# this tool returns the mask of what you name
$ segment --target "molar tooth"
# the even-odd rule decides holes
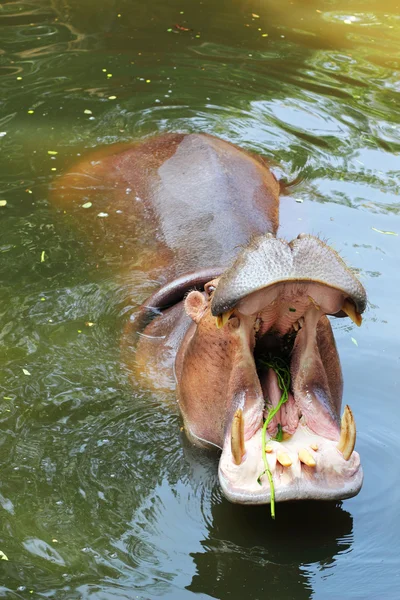
[[[318,445],[315,443],[311,444],[310,443],[310,448],[315,451],[318,451]]]
[[[261,327],[262,321],[260,317],[257,317],[255,321],[254,326],[255,333],[258,333]]]
[[[300,317],[299,321],[298,319],[299,327],[301,328],[303,327],[305,322],[305,318],[304,317]]]
[[[296,332],[298,331],[300,326],[299,325],[298,321],[294,322],[292,326],[293,326],[293,328]]]
[[[265,447],[265,452],[268,453],[272,453],[273,451],[273,447],[269,444],[268,443]]]
[[[292,465],[292,461],[290,457],[286,452],[280,451],[277,454],[277,460],[281,465],[285,467],[289,467]]]
[[[300,461],[307,466],[311,467],[315,467],[316,466],[316,462],[315,460],[310,453],[306,448],[302,448],[299,452],[298,454],[299,458]]]
[[[222,328],[227,322],[234,311],[234,309],[230,309],[232,310],[226,311],[227,312],[221,314],[216,317],[216,322],[217,328]]]
[[[348,405],[346,405],[344,411],[341,421],[341,433],[339,442],[337,446],[338,450],[342,453],[345,460],[349,460],[353,452],[356,440],[356,430],[355,421],[351,410]]]
[[[357,312],[355,307],[353,303],[348,299],[346,299],[342,307],[342,311],[346,313],[350,318],[357,326],[361,326],[362,322],[362,315]]]
[[[236,410],[233,419],[231,433],[231,449],[233,460],[236,465],[240,465],[245,452],[244,433],[244,421],[243,412],[240,408]]]

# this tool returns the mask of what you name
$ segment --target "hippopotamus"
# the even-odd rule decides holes
[[[264,159],[211,135],[170,133],[128,144],[115,145],[89,154],[54,183],[53,200],[68,211],[76,212],[93,238],[92,243],[105,244],[114,237],[124,255],[124,268],[144,272],[155,289],[134,312],[124,327],[122,346],[136,349],[130,367],[136,379],[152,390],[174,387],[186,434],[194,445],[216,449],[220,452],[218,474],[223,494],[233,503],[262,504],[293,499],[337,500],[357,495],[362,485],[363,475],[359,455],[354,449],[357,431],[350,406],[341,409],[343,385],[340,363],[328,314],[340,318],[348,316],[359,326],[366,303],[366,292],[357,277],[335,250],[316,237],[300,233],[292,242],[277,238],[281,186]]]

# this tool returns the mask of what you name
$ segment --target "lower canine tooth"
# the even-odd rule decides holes
[[[316,466],[316,462],[315,460],[307,449],[304,448],[299,451],[298,455],[301,462],[307,466],[311,467],[315,467]]]
[[[244,435],[244,420],[243,413],[242,409],[237,409],[234,415],[232,424],[231,435],[231,449],[234,463],[237,465],[240,465],[245,452]]]
[[[277,460],[282,466],[287,467],[291,466],[292,465],[292,461],[290,457],[287,453],[283,452],[278,452],[277,455]]]
[[[346,405],[344,411],[341,421],[341,433],[339,442],[337,446],[338,450],[342,453],[345,460],[349,460],[353,452],[356,440],[356,428],[354,418],[351,410],[348,405]]]

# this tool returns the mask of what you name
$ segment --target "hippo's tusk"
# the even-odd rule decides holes
[[[234,309],[233,309],[221,314],[216,317],[216,322],[217,328],[222,328],[227,322],[234,311]]]
[[[302,448],[299,452],[298,454],[300,462],[304,464],[309,467],[314,467],[316,466],[316,462],[312,455],[310,453],[306,448]]]
[[[243,412],[240,408],[236,410],[233,418],[231,434],[231,449],[234,462],[236,465],[240,465],[245,452],[244,435],[244,421]]]
[[[361,326],[362,322],[362,315],[357,312],[355,307],[353,303],[348,299],[346,299],[342,307],[342,311],[358,326]]]
[[[356,427],[354,418],[351,410],[348,405],[346,405],[344,411],[341,421],[341,434],[339,442],[337,446],[338,450],[342,453],[345,460],[349,460],[353,452],[355,446],[356,438]]]
[[[285,452],[283,452],[281,451],[277,453],[277,460],[281,465],[285,467],[289,467],[292,465],[292,461],[289,455]]]

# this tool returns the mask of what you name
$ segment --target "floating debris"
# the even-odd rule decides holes
[[[57,155],[58,153],[58,151],[48,150],[47,153],[49,155]]]
[[[107,214],[109,213],[102,212],[101,212],[96,216],[103,218],[110,216]]]
[[[351,337],[351,341],[358,347],[358,343],[356,339],[353,337]]]
[[[42,251],[41,253],[41,257],[40,262],[45,262],[45,256],[46,258],[45,251]]]
[[[9,560],[8,558],[4,552],[0,550],[0,559],[3,560],[7,561]]]
[[[87,202],[83,204],[82,207],[82,208],[86,209],[91,207],[92,205],[92,203],[91,202]]]
[[[116,96],[109,96],[108,99],[110,100],[114,100],[118,97]]]
[[[25,375],[30,376],[31,374],[27,369],[23,368],[22,370]]]
[[[84,112],[84,114],[92,115],[92,111],[89,109],[85,109]]]
[[[175,24],[174,26],[177,30],[185,32],[192,31],[194,31],[190,28],[189,28],[182,26],[178,24]]]
[[[0,200],[0,207],[3,207],[7,205],[7,200]]]
[[[387,231],[383,230],[373,227],[371,227],[371,229],[377,232],[382,234],[389,235],[398,236],[398,233],[391,231]]]

